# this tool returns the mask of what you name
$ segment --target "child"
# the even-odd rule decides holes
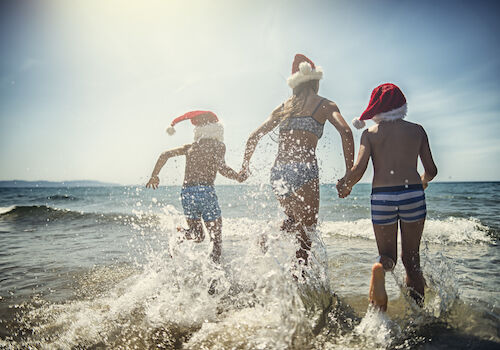
[[[406,272],[406,282],[411,296],[419,306],[423,304],[425,282],[420,266],[419,246],[426,216],[426,208],[424,190],[437,173],[437,169],[432,157],[427,135],[422,126],[402,120],[408,111],[405,96],[396,85],[387,83],[374,88],[368,107],[358,119],[353,120],[353,125],[359,129],[365,126],[364,120],[373,119],[377,124],[363,132],[357,161],[349,173],[337,183],[340,198],[348,196],[352,188],[363,176],[371,156],[374,172],[372,184],[371,209],[373,226],[380,256],[373,266],[370,287],[370,302],[383,311],[387,311],[387,296],[385,288],[385,272],[393,269],[397,260],[397,231],[399,222],[401,233],[402,259]],[[422,162],[425,172],[420,176],[417,171],[418,156]]]
[[[185,232],[185,238],[200,242],[204,240],[204,234],[202,224],[203,220],[213,242],[213,249],[211,255],[212,260],[216,263],[220,263],[221,249],[221,232],[222,226],[221,213],[214,187],[214,182],[217,172],[224,176],[241,182],[242,180],[236,172],[225,164],[225,158],[226,147],[223,141],[223,127],[215,114],[209,111],[192,111],[174,119],[167,131],[171,135],[175,132],[174,125],[181,121],[189,119],[194,126],[194,143],[186,145],[163,152],[160,156],[155,166],[150,179],[146,186],[154,189],[158,188],[159,182],[158,174],[169,158],[182,155],[186,155],[185,174],[181,195],[182,205],[188,226],[188,230],[180,228],[177,230]]]

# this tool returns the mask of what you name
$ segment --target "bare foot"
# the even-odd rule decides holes
[[[179,226],[178,225],[177,230],[177,231],[183,233],[183,237],[181,238],[180,239],[181,243],[184,239],[194,241],[195,243],[199,243],[203,241],[205,237],[205,235],[203,231],[199,232],[197,232],[191,229],[185,229]]]
[[[408,292],[408,294],[415,302],[419,307],[423,307],[424,305],[424,289],[426,285],[425,279],[424,279],[422,274],[420,273],[415,275],[417,276],[412,281],[407,275],[406,282]]]
[[[268,248],[267,243],[267,238],[265,234],[262,234],[259,238],[258,243],[263,254],[267,253]]]
[[[372,275],[370,285],[369,297],[370,303],[374,305],[377,308],[384,312],[387,311],[387,307],[388,299],[387,294],[385,288],[385,274],[383,266],[381,263],[375,263],[372,268]]]

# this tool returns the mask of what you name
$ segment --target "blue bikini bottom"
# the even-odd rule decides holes
[[[271,170],[270,182],[274,192],[279,197],[284,198],[294,193],[307,183],[312,180],[319,178],[319,169],[316,161],[304,163],[303,162],[285,163],[276,163]]]

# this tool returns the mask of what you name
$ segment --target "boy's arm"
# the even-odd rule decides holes
[[[235,180],[239,182],[242,182],[243,180],[242,176],[235,171],[226,164],[225,160],[226,146],[222,144],[222,148],[220,152],[218,164],[218,170],[221,175],[230,179]]]
[[[337,105],[333,102],[329,102],[328,106],[327,117],[328,121],[336,128],[339,133],[341,137],[342,145],[346,168],[346,173],[348,173],[353,166],[354,160],[354,141],[352,133],[350,127],[341,114],[339,109]]]
[[[160,171],[167,161],[168,159],[176,156],[185,155],[191,146],[190,144],[181,147],[168,150],[162,153],[159,157],[156,163],[152,173],[150,179],[146,185],[147,188],[151,187],[154,189],[158,188],[159,183],[159,179],[158,175]]]
[[[371,154],[371,147],[368,136],[368,130],[365,130],[362,135],[357,160],[350,172],[348,172],[344,178],[340,180],[337,186],[338,191],[339,189],[339,194],[342,198],[347,196],[350,192],[352,188],[362,177],[366,170]]]
[[[420,158],[422,163],[424,167],[424,172],[421,176],[422,184],[425,190],[428,185],[428,181],[429,183],[437,174],[437,168],[434,162],[431,151],[427,135],[424,129],[422,128],[423,137],[419,153]]]

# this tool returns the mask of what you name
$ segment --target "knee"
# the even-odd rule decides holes
[[[385,255],[381,255],[378,259],[376,264],[378,263],[382,265],[385,271],[392,271],[395,267],[397,261],[398,260],[390,256]]]

